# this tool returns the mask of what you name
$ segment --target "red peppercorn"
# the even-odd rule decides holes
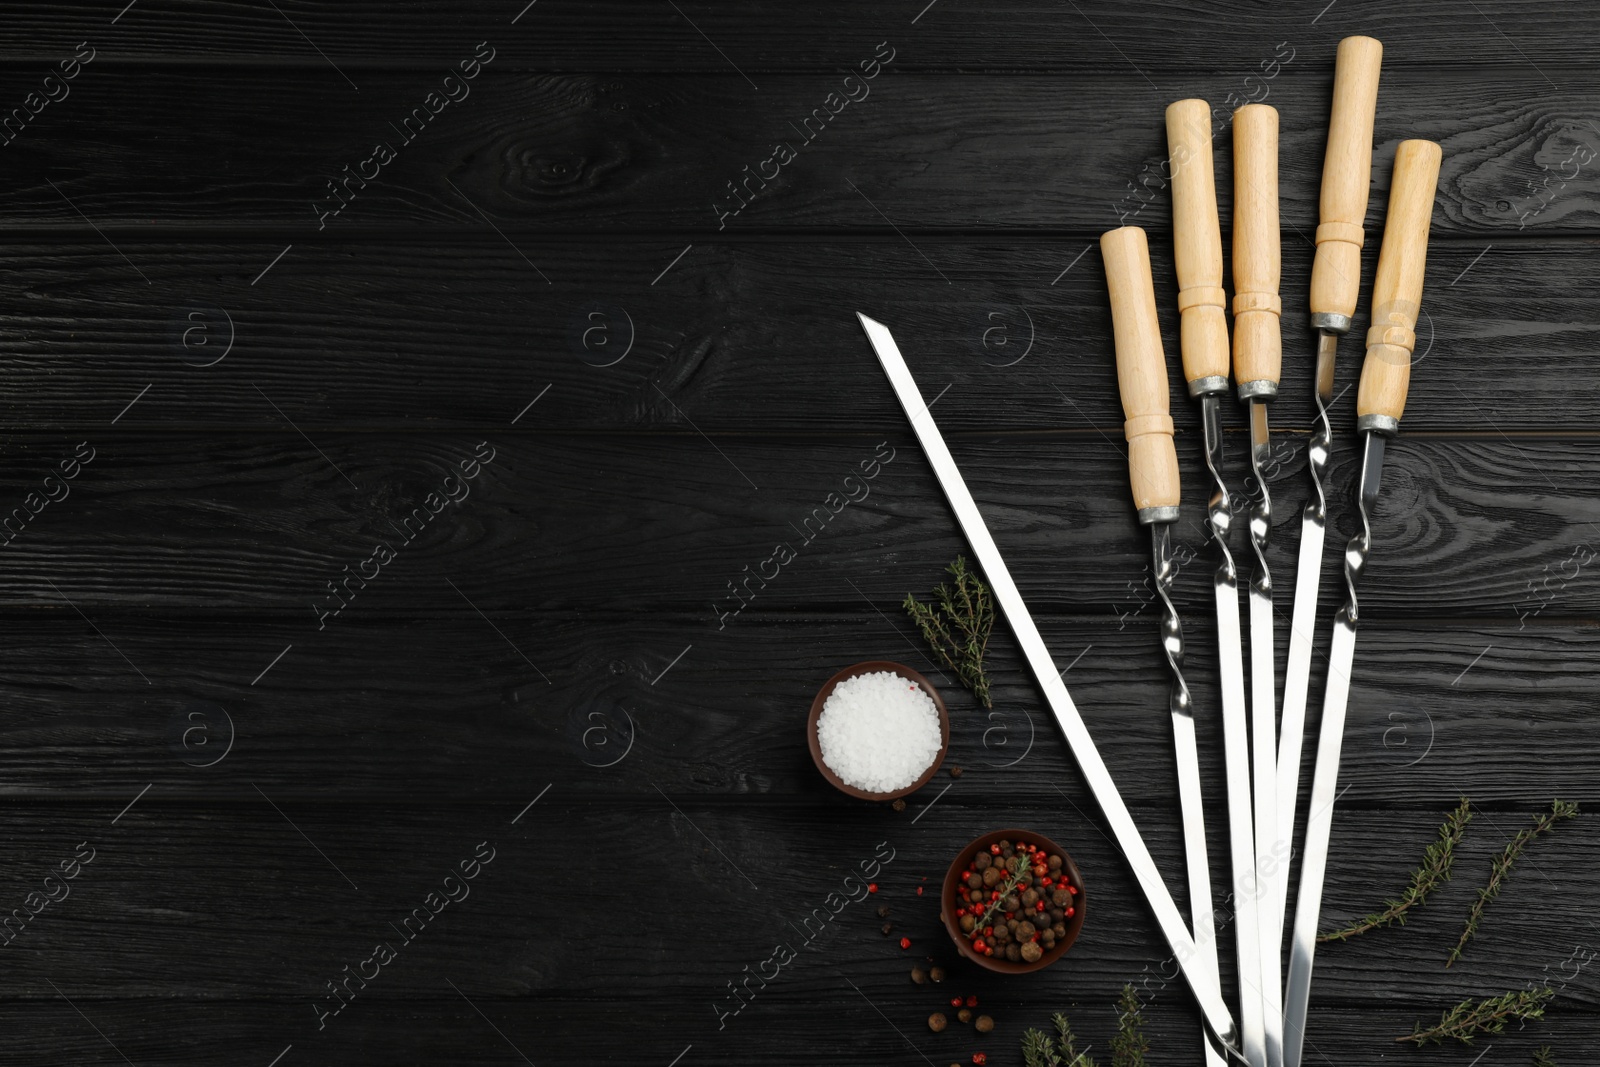
[[[998,843],[990,845],[989,850],[992,855],[999,855],[1001,851],[1001,846]]]
[[[916,890],[917,895],[923,895],[923,887],[919,886]]]
[[[1036,912],[1043,912],[1045,909],[1045,903],[1043,899],[1036,902],[1035,907]]]
[[[993,956],[994,952],[993,948],[985,948],[985,956]]]
[[[909,949],[911,945],[911,940],[907,937],[903,937],[900,941],[900,947],[903,949]]]
[[[965,915],[967,912],[965,908],[957,908],[955,913],[958,918]]]
[[[1034,844],[1029,844],[1025,846],[1027,852],[1031,854],[1036,853],[1037,848]]]
[[[1042,881],[1042,886],[1047,889],[1053,887],[1054,883],[1052,879],[1048,877],[1044,877]]]
[[[976,995],[969,995],[965,1000],[966,1007],[972,1008],[978,1006],[978,999]]]
[[[985,936],[993,936],[993,929],[992,925],[990,926],[985,926],[983,931]]]
[[[990,900],[998,900],[1000,897],[1000,892],[997,890],[991,890]]]
[[[973,943],[973,948],[979,952],[984,952],[986,949],[986,942],[981,938],[976,938]]]
[[[1069,906],[1065,911],[1065,915],[1070,918],[1075,914],[1075,908]]]
[[[955,1008],[960,1008],[962,1004],[962,998],[958,996],[951,998],[950,1005]]]
[[[973,1053],[972,1059],[972,1063],[981,1067],[987,1063],[987,1058],[985,1053],[981,1052]]]
[[[867,888],[868,888],[869,893],[877,893],[878,889],[878,884],[874,882],[869,884]]]
[[[1077,895],[1078,891],[1077,886],[1069,884],[1067,887],[1070,894]]]
[[[1015,912],[1009,911],[1005,913],[1005,917],[1008,921],[1015,918]]]

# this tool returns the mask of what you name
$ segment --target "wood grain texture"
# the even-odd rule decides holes
[[[1256,75],[1246,90],[1238,74],[1177,77],[1159,94],[1134,73],[1087,81],[1063,76],[952,77],[901,72],[897,63],[827,104],[855,62],[875,54],[866,42],[837,72],[769,77],[758,94],[735,74],[690,76],[513,74],[486,67],[463,102],[448,105],[408,142],[396,129],[442,81],[440,71],[375,74],[361,93],[331,92],[324,82],[246,67],[221,80],[209,69],[138,68],[138,95],[125,92],[122,78],[85,67],[68,98],[45,109],[5,148],[13,176],[0,193],[0,217],[14,234],[52,227],[97,239],[84,218],[119,242],[141,231],[213,234],[220,226],[272,234],[277,247],[242,271],[247,282],[285,242],[312,243],[360,232],[391,237],[410,229],[466,231],[497,241],[484,216],[519,243],[554,233],[593,235],[668,231],[739,239],[827,229],[889,236],[938,232],[1091,236],[1121,223],[1168,229],[1170,171],[1160,109],[1180,95],[1208,99],[1220,134],[1239,103],[1268,102],[1282,115],[1282,213],[1286,232],[1314,236],[1332,82],[1331,58],[1300,53],[1269,82]],[[1560,88],[1526,65],[1493,72],[1432,70],[1387,77],[1376,133],[1367,232],[1379,233],[1395,146],[1407,137],[1427,137],[1446,148],[1435,227],[1439,235],[1593,235],[1600,227],[1600,196],[1592,179],[1600,138],[1588,124],[1598,83],[1592,67],[1554,68]],[[1216,177],[1224,220],[1231,216],[1231,163],[1219,152]],[[358,177],[380,140],[397,153],[369,182]],[[327,183],[338,180],[347,208],[319,222],[338,205]],[[32,90],[36,73],[10,91],[19,100]],[[166,132],[174,117],[186,123],[182,138]],[[639,269],[646,284],[667,260]],[[796,153],[787,163],[774,149],[781,141]]]
[[[274,7],[242,8],[219,0],[144,0],[113,24],[121,5],[78,10],[33,0],[6,7],[6,59],[46,63],[88,36],[124,60],[207,62],[239,60],[298,68],[329,92],[353,92],[333,68],[376,69],[448,65],[458,57],[458,47],[488,37],[504,47],[509,62],[542,69],[711,71],[830,70],[886,35],[903,45],[920,65],[949,70],[1068,70],[1103,76],[1138,70],[1256,71],[1257,51],[1284,39],[1331,54],[1342,35],[1369,32],[1389,44],[1391,68],[1436,69],[1442,26],[1461,29],[1448,38],[1453,62],[1526,68],[1531,54],[1544,68],[1588,61],[1581,35],[1593,25],[1589,11],[1526,0],[1499,3],[1489,15],[1466,17],[1455,3],[1428,0],[1399,7],[1376,0],[1344,0],[1327,13],[1314,5],[1267,6],[1246,0],[1224,0],[1196,9],[1090,0],[1059,10],[1013,0],[988,5],[980,15],[948,0],[870,8],[840,0],[797,7],[774,0],[760,0],[735,10],[708,3],[680,5],[687,18],[669,9],[617,0],[589,3],[467,0],[447,6],[414,4],[401,7],[368,0],[328,7],[309,0],[277,0]]]
[[[930,588],[942,567],[964,549],[931,473],[904,434],[802,442],[754,438],[718,445],[690,432],[640,441],[627,436],[491,437],[495,459],[463,485],[458,464],[471,460],[480,438],[443,435],[394,438],[324,432],[309,441],[292,432],[236,438],[146,433],[95,435],[96,455],[60,502],[48,502],[5,546],[7,577],[0,604],[69,614],[77,608],[119,612],[269,612],[300,620],[308,635],[319,633],[319,610],[333,608],[331,581],[350,606],[327,627],[359,617],[487,612],[688,610],[712,628],[735,626],[742,603],[784,609],[861,604],[861,588],[897,603],[908,589]],[[1362,600],[1371,618],[1456,616],[1515,629],[1525,617],[1595,617],[1600,590],[1592,581],[1600,454],[1592,441],[1437,439],[1412,434],[1391,448],[1372,528],[1375,545]],[[1011,435],[958,439],[954,450],[1022,591],[1035,610],[1117,615],[1142,577],[1149,546],[1126,493],[1124,452],[1114,439]],[[49,438],[15,447],[0,477],[1,519],[27,508],[73,440]],[[1273,484],[1281,525],[1273,563],[1287,568],[1297,549],[1297,511],[1309,487],[1300,450],[1286,450]],[[1337,451],[1329,475],[1332,510],[1326,568],[1358,524],[1348,500],[1360,458],[1347,446]],[[1178,448],[1188,495],[1174,541],[1193,555],[1202,551],[1203,480],[1198,445],[1185,439]],[[1203,563],[1179,596],[1209,599]],[[397,555],[392,562],[363,566],[381,542]],[[773,570],[776,544],[788,544],[796,556]],[[1337,593],[1329,569],[1322,595]]]
[[[1149,230],[1162,338],[1178,328],[1162,108],[1183,96],[1211,100],[1217,137],[1241,103],[1266,101],[1282,115],[1282,285],[1289,325],[1274,463],[1275,566],[1290,573],[1311,406],[1306,304],[1337,40],[1368,32],[1386,44],[1367,232],[1379,233],[1396,143],[1424,136],[1446,148],[1414,387],[1377,511],[1324,913],[1331,924],[1391,896],[1459,794],[1478,804],[1457,876],[1409,925],[1319,953],[1311,1045],[1338,1063],[1393,1057],[1392,1037],[1457,1000],[1551,979],[1563,986],[1547,1023],[1495,1039],[1495,1062],[1525,1062],[1536,1040],[1581,1064],[1600,1046],[1593,969],[1572,970],[1598,862],[1584,817],[1526,856],[1461,965],[1441,965],[1491,855],[1554,793],[1593,806],[1598,759],[1596,349],[1593,12],[1524,0],[1466,13],[1457,4],[1021,4],[629,4],[559,0],[396,5],[118,1],[102,9],[20,2],[0,13],[4,336],[0,373],[0,796],[0,917],[34,907],[43,877],[87,840],[97,857],[0,952],[13,1058],[26,1063],[875,1063],[1015,1062],[1019,1032],[1061,1007],[1104,1050],[1123,982],[1144,985],[1156,1062],[1182,1062],[1198,1024],[1136,891],[1002,626],[993,643],[994,714],[951,685],[954,765],[902,811],[851,802],[824,787],[795,735],[817,683],[870,655],[902,660],[940,680],[898,607],[964,547],[851,313],[862,309],[893,328],[939,420],[1180,903],[1182,852],[1143,535],[1129,503],[1098,233],[1124,223]],[[928,889],[960,842],[1003,821],[1037,826],[1070,843],[1094,894],[1085,936],[1066,963],[1018,984],[960,970],[943,988],[909,983],[912,960],[951,960]],[[1187,495],[1176,594],[1190,640],[1205,788],[1222,785],[1195,410],[1171,402]],[[327,982],[359,964],[483,840],[497,859],[327,1026]],[[729,995],[884,840],[897,850],[878,885],[736,1016]],[[1320,617],[1334,609],[1338,543],[1351,532],[1353,342],[1336,385],[1332,520]],[[955,992],[980,995],[996,1033],[927,1032],[926,1015]],[[495,50],[466,98],[417,114],[477,48]],[[63,57],[93,47],[65,98],[29,105]],[[1232,161],[1218,154],[1221,219],[1232,222]],[[565,871],[596,862],[610,881],[573,890]],[[396,157],[357,179],[382,139]],[[800,550],[771,578],[776,541]],[[494,457],[464,478],[479,441]]]
[[[1062,430],[1093,439],[1121,437],[1106,285],[1092,238],[1046,241],[854,240],[697,243],[654,287],[649,282],[685,245],[648,237],[620,244],[563,240],[528,249],[559,282],[546,287],[518,254],[490,233],[485,241],[415,242],[338,241],[325,247],[296,245],[255,287],[249,282],[285,248],[267,241],[117,243],[156,283],[149,287],[100,241],[12,245],[8,283],[18,295],[0,370],[0,416],[8,433],[62,430],[97,434],[120,416],[117,429],[291,432],[287,418],[304,430],[636,431],[826,435],[902,427],[903,417],[854,319],[859,308],[891,326],[918,380],[933,391],[953,385],[939,410],[945,432]],[[1433,236],[1406,431],[1589,434],[1595,423],[1600,363],[1568,355],[1600,349],[1600,295],[1584,282],[1596,257],[1588,245],[1454,242]],[[1303,324],[1312,245],[1287,231],[1283,243],[1284,364],[1275,426],[1304,433],[1312,421],[1313,340]],[[1365,300],[1337,367],[1333,421],[1339,432],[1350,430],[1368,308]],[[1151,235],[1158,312],[1166,346],[1177,348],[1178,318],[1170,236]],[[1199,416],[1177,382],[1171,411],[1181,433],[1198,433]],[[1362,276],[1374,274],[1378,242],[1371,241]],[[956,283],[944,286],[918,250]]]
[[[502,616],[494,624],[538,665],[537,673],[479,616],[347,622],[313,635],[284,620],[98,620],[106,639],[78,618],[15,621],[2,635],[13,666],[1,691],[10,709],[0,754],[4,794],[17,801],[58,800],[118,809],[148,784],[156,800],[233,802],[256,799],[256,786],[283,802],[400,803],[422,794],[443,803],[521,804],[549,783],[560,796],[589,802],[656,795],[655,788],[730,800],[775,798],[843,813],[862,807],[826,790],[802,747],[804,714],[818,686],[835,670],[871,654],[929,674],[953,710],[950,764],[964,769],[959,780],[943,775],[910,802],[928,805],[950,784],[947,800],[973,805],[1065,788],[1086,811],[1094,809],[1007,632],[996,635],[991,667],[996,706],[987,712],[931,660],[888,596],[847,613],[752,611],[723,632],[696,616],[625,618],[543,613],[536,624]],[[1402,624],[1375,619],[1363,629],[1345,740],[1342,805],[1425,805],[1452,791],[1501,805],[1551,793],[1586,803],[1600,802],[1589,768],[1600,758],[1600,728],[1588,712],[1600,695],[1595,628],[1534,619],[1521,631],[1453,624]],[[1172,818],[1172,753],[1154,616],[1131,592],[1128,615],[1110,618],[1040,616],[1041,631],[1067,673],[1068,686],[1131,802],[1161,824]],[[1184,568],[1185,622],[1206,796],[1223,796],[1214,630],[1191,567]],[[1318,655],[1312,675],[1320,693],[1326,661]]]

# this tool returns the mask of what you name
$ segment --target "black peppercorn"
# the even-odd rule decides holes
[[[962,776],[964,770],[959,766],[954,765],[949,768],[949,773],[952,778],[958,778]]]
[[[884,936],[888,936],[892,931],[893,928],[891,923],[884,923],[881,928],[881,932]]]
[[[883,918],[888,918],[891,909],[886,905],[882,905],[877,910],[878,917]]]

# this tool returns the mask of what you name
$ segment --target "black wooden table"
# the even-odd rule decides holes
[[[1319,953],[1308,1063],[1526,1063],[1539,1043],[1576,1065],[1599,1048],[1590,893],[1600,856],[1583,818],[1527,853],[1460,964],[1442,966],[1492,856],[1553,797],[1595,801],[1600,450],[1594,432],[1600,97],[1592,6],[1533,2],[1041,3],[373,2],[112,0],[90,5],[11,3],[0,16],[0,161],[5,162],[4,517],[3,977],[11,1061],[32,1064],[873,1064],[1020,1063],[1019,1033],[1064,1009],[1104,1063],[1124,982],[1143,990],[1156,1063],[1196,1063],[1197,1015],[1008,634],[995,637],[993,713],[950,682],[953,765],[898,812],[833,793],[808,761],[801,723],[818,684],[846,663],[889,657],[944,681],[900,607],[965,547],[853,314],[862,310],[894,327],[1011,566],[1180,903],[1182,860],[1162,662],[1124,463],[1097,234],[1125,221],[1149,230],[1170,358],[1177,347],[1162,109],[1192,95],[1216,104],[1222,146],[1232,107],[1262,99],[1281,110],[1285,355],[1274,567],[1293,571],[1310,415],[1311,340],[1302,324],[1336,41],[1361,32],[1385,41],[1363,293],[1370,287],[1395,144],[1427,136],[1445,148],[1412,396],[1376,519],[1325,909],[1328,926],[1391,898],[1460,795],[1476,808],[1454,880],[1408,923]],[[1005,824],[1033,827],[1069,844],[1094,899],[1082,939],[1063,962],[1033,977],[1000,979],[957,966],[942,987],[911,984],[912,964],[953,963],[933,888],[960,843]],[[1534,984],[1559,989],[1546,1020],[1477,1045],[1416,1052],[1391,1040],[1454,1003]],[[1204,557],[1178,577],[1212,811],[1214,881],[1225,886],[1221,759]],[[1352,534],[1353,401],[1336,403],[1332,546]],[[1195,416],[1173,379],[1188,517],[1204,505]],[[996,1030],[929,1032],[924,1019],[954,995],[978,995]],[[794,554],[748,603],[731,592],[781,544]],[[856,902],[844,876],[877,859],[877,895]],[[1335,547],[1325,561],[1322,619],[1336,608]],[[1348,341],[1336,390],[1356,380],[1359,344]],[[844,479],[876,459],[864,496]],[[1217,171],[1227,221],[1230,152]]]

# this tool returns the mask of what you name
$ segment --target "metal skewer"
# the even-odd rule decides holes
[[[1238,961],[1245,979],[1241,984],[1241,1044],[1246,1059],[1255,1067],[1265,1064],[1264,1008],[1260,993],[1255,887],[1244,893],[1245,878],[1255,867],[1238,577],[1228,544],[1232,520],[1232,501],[1223,478],[1223,440],[1220,405],[1229,385],[1229,343],[1222,284],[1223,262],[1214,178],[1210,105],[1193,98],[1169,105],[1165,114],[1172,174],[1174,255],[1177,276],[1182,364],[1188,391],[1200,404],[1207,466],[1215,487],[1207,506],[1208,532],[1219,559],[1212,578],[1217,624],[1222,715]],[[1183,793],[1184,751],[1179,741],[1180,790],[1197,939],[1215,932],[1210,896],[1205,897],[1205,930],[1196,891],[1196,850],[1205,864],[1204,821],[1191,832],[1189,799]],[[1192,713],[1187,724],[1189,745],[1193,744]],[[1175,737],[1181,729],[1174,713]],[[1210,963],[1217,966],[1214,946]]]
[[[1142,470],[1131,453],[1137,428],[1153,426],[1151,433],[1167,443],[1160,460],[1172,446],[1166,363],[1157,319],[1148,249],[1143,230],[1127,227],[1102,235],[1101,242],[1111,299],[1119,383],[1130,440],[1130,471],[1140,523],[1150,527],[1154,583],[1162,604],[1161,632],[1171,678],[1169,693],[1193,932],[1198,951],[1197,964],[1220,983],[1214,924],[1213,902],[1192,699],[1182,673],[1184,651],[1182,625],[1170,596],[1176,567],[1172,557],[1171,531],[1178,518],[1179,479],[1174,450],[1171,456],[1170,493],[1164,487],[1154,496],[1140,497]],[[1215,1067],[1227,1062],[1202,1034],[1205,1062]]]
[[[1220,984],[1199,962],[1198,948],[1159,873],[1137,827],[1066,688],[1016,586],[889,330],[882,323],[857,314],[982,570],[1054,717],[1134,874],[1215,1038],[1236,1055],[1237,1028],[1221,995]]]
[[[1264,1008],[1266,1056],[1269,1067],[1282,1067],[1281,915],[1274,906],[1272,871],[1276,863],[1287,863],[1287,842],[1278,855],[1277,744],[1274,623],[1271,579],[1265,555],[1271,527],[1271,505],[1267,487],[1271,463],[1267,405],[1276,397],[1282,361],[1280,278],[1281,264],[1278,200],[1278,114],[1270,105],[1250,104],[1234,112],[1234,217],[1232,250],[1234,282],[1234,375],[1239,396],[1249,409],[1253,482],[1249,528],[1255,560],[1250,586],[1250,611],[1252,671],[1251,724],[1255,809],[1254,876],[1248,889],[1255,895],[1259,930],[1261,993]]]
[[[1308,448],[1308,467],[1314,493],[1304,506],[1286,670],[1277,769],[1278,814],[1274,858],[1283,850],[1280,864],[1270,871],[1270,910],[1281,932],[1287,909],[1289,874],[1288,852],[1295,826],[1306,708],[1326,524],[1326,499],[1322,480],[1331,452],[1331,431],[1326,408],[1332,402],[1336,350],[1339,336],[1350,329],[1359,294],[1361,248],[1370,181],[1373,130],[1382,45],[1370,37],[1349,37],[1340,42],[1337,53],[1332,108],[1322,180],[1320,216],[1310,295],[1311,326],[1318,331],[1315,391],[1318,417]]]
[[[1389,205],[1372,298],[1373,310],[1357,403],[1358,427],[1365,439],[1357,503],[1362,530],[1347,543],[1344,564],[1346,599],[1335,620],[1303,857],[1285,1001],[1285,1065],[1301,1066],[1315,941],[1317,933],[1359,613],[1356,586],[1370,553],[1370,511],[1377,498],[1387,438],[1397,433],[1406,398],[1424,275],[1429,226],[1437,188],[1441,151],[1437,143],[1408,139],[1397,147]]]

